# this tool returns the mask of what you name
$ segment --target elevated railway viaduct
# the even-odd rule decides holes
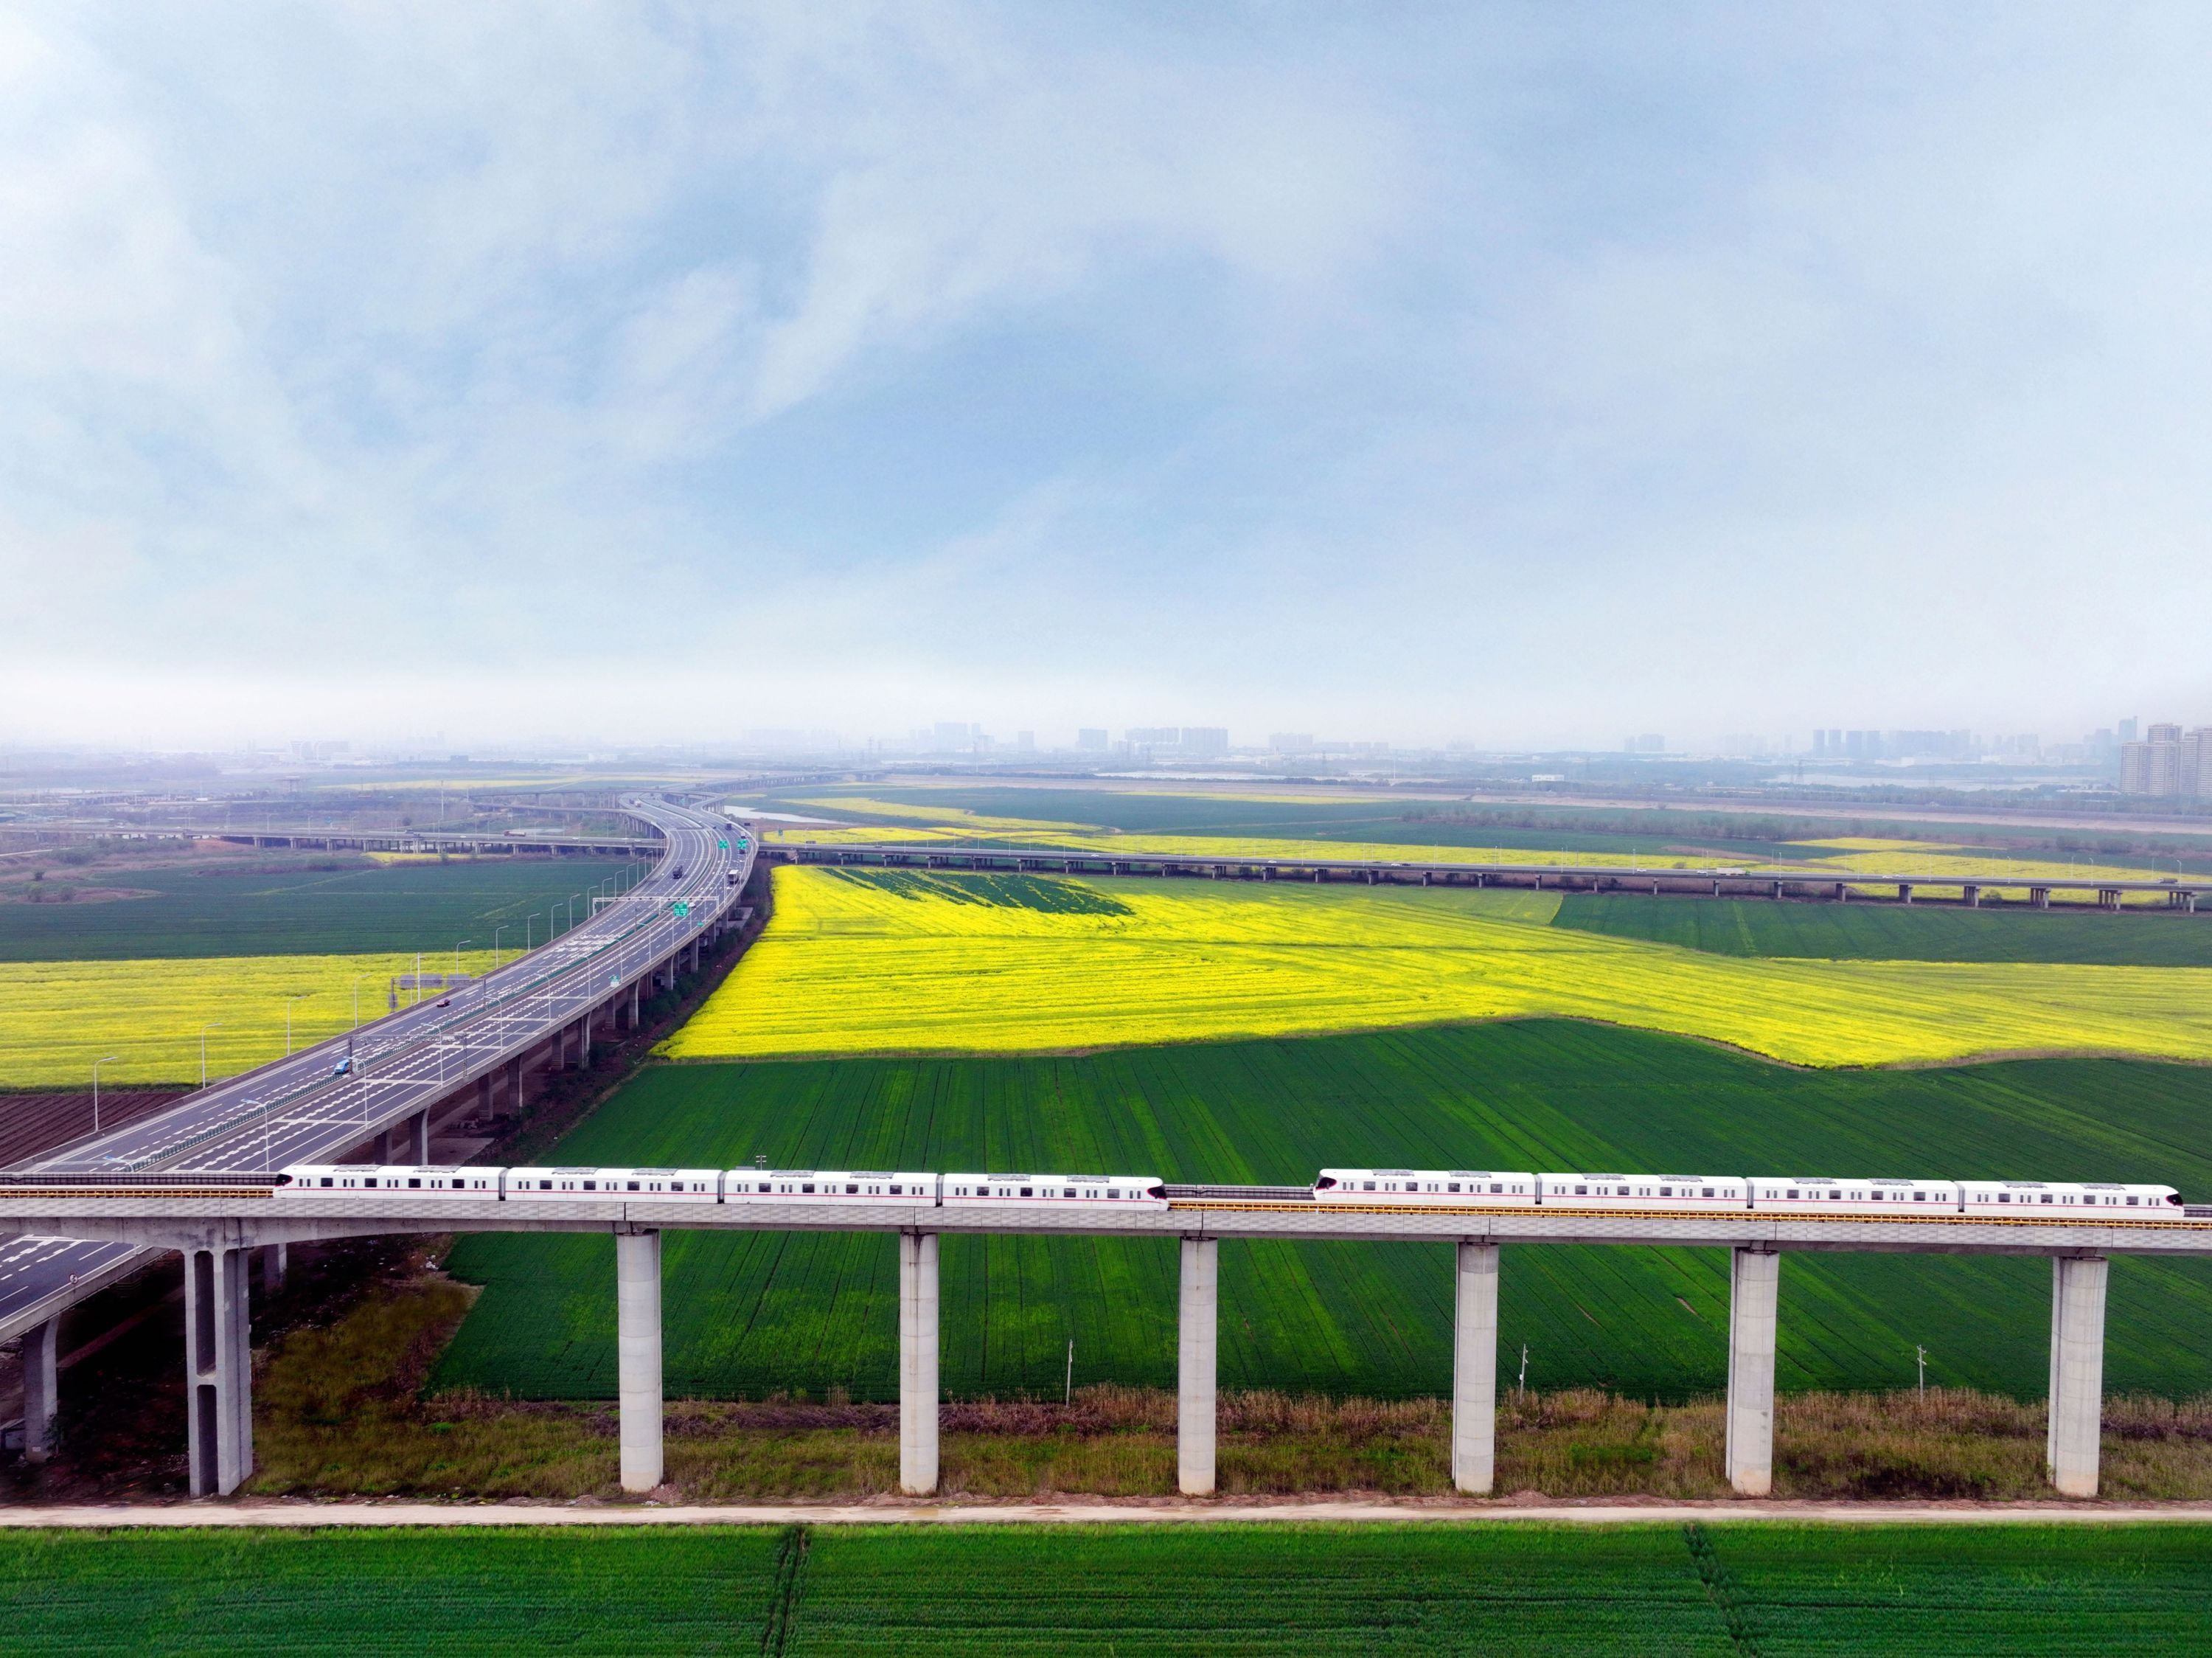
[[[1746,1212],[1607,1213],[1553,1206],[1505,1210],[1315,1202],[1304,1187],[1169,1186],[1165,1209],[1113,1211],[1016,1206],[984,1212],[833,1201],[757,1207],[607,1198],[522,1202],[389,1192],[302,1192],[248,1179],[171,1174],[131,1183],[13,1175],[0,1184],[0,1228],[99,1240],[115,1248],[178,1250],[185,1255],[191,1485],[194,1494],[228,1493],[252,1472],[248,1253],[295,1242],[383,1234],[510,1231],[605,1233],[615,1240],[621,1481],[627,1490],[650,1491],[662,1481],[661,1233],[675,1229],[878,1232],[896,1235],[900,1265],[899,1351],[902,1489],[932,1493],[939,1484],[939,1237],[947,1232],[1151,1238],[1178,1247],[1179,1489],[1192,1496],[1215,1490],[1218,1249],[1224,1240],[1426,1240],[1453,1246],[1452,1471],[1462,1492],[1487,1494],[1494,1484],[1498,1312],[1503,1249],[1565,1245],[1726,1248],[1732,1259],[1725,1450],[1727,1476],[1739,1494],[1764,1496],[1771,1489],[1776,1350],[1783,1256],[1814,1251],[2042,1255],[2053,1262],[2047,1469],[2061,1494],[2093,1497],[2098,1490],[2106,1282],[2111,1255],[2212,1255],[2212,1205],[2165,1218],[2110,1222],[1778,1216]]]

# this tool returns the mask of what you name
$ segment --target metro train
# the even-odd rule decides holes
[[[1322,1204],[1518,1208],[1553,1206],[1616,1211],[1753,1211],[1773,1214],[1922,1217],[1960,1214],[2043,1218],[2124,1218],[2127,1210],[2178,1209],[2184,1201],[2173,1187],[2160,1185],[2016,1180],[1936,1180],[1882,1177],[1690,1175],[1332,1168],[1321,1170],[1312,1191]]]
[[[901,1206],[986,1209],[1005,1206],[1165,1210],[1166,1187],[1154,1176],[1138,1174],[951,1173],[901,1171],[770,1170],[757,1168],[472,1167],[299,1164],[280,1170],[275,1185],[313,1192],[404,1192],[459,1200],[574,1202],[617,1196],[655,1202],[759,1204],[841,1203]]]

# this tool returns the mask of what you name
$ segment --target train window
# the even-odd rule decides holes
[[[2129,1196],[2126,1200],[2128,1206],[2136,1206],[2139,1201],[2136,1196]]]
[[[846,1186],[846,1195],[858,1195],[860,1188],[857,1183],[848,1183]]]
[[[1461,1190],[1461,1184],[1455,1181],[1448,1183],[1449,1192],[1458,1193]]]
[[[1705,1198],[1713,1198],[1717,1193],[1714,1187],[1703,1187],[1701,1192],[1702,1197]]]
[[[1831,1201],[1841,1200],[1844,1195],[1840,1189],[1832,1189],[1828,1193]]]
[[[2001,1204],[2008,1204],[2010,1200],[2010,1192],[2002,1192],[1997,1195],[1997,1201]]]
[[[811,1194],[816,1191],[813,1183],[804,1183],[801,1188],[802,1193]]]
[[[465,1189],[466,1183],[464,1179],[457,1178],[451,1182],[454,1190],[462,1190]]]
[[[1501,1194],[1504,1192],[1505,1188],[1502,1183],[1493,1183],[1491,1187],[1492,1194]],[[1523,1189],[1517,1183],[1513,1188],[1514,1192],[1518,1192]]]
[[[331,1187],[333,1184],[332,1177],[321,1177],[319,1184],[324,1187]]]
[[[2040,1203],[2046,1205],[2052,1204],[2054,1200],[2053,1194],[2046,1192],[2040,1196]]]
[[[1798,1189],[1789,1189],[1787,1195],[1788,1198],[1794,1200],[1798,1198],[1800,1195]]]
[[[1626,1186],[1622,1186],[1618,1188],[1618,1195],[1623,1197],[1631,1195],[1630,1188]]]
[[[640,1190],[640,1183],[635,1180],[627,1182],[627,1190],[635,1192]],[[661,1189],[659,1182],[656,1181],[651,1184],[651,1190],[657,1192]]]
[[[370,1188],[375,1187],[377,1183],[375,1177],[364,1177],[363,1181],[364,1187]]]
[[[1659,1191],[1659,1195],[1667,1198],[1670,1198],[1674,1196],[1673,1187],[1669,1186],[1662,1186]]]
[[[553,1182],[549,1179],[544,1179],[538,1183],[540,1190],[550,1191],[553,1189]]]
[[[1370,1192],[1376,1191],[1376,1183],[1370,1179],[1363,1183],[1363,1190]]]
[[[1119,1200],[1121,1194],[1118,1189],[1109,1188],[1106,1195],[1109,1200]]]
[[[582,1183],[582,1189],[586,1191],[592,1191],[596,1189],[596,1182],[590,1180],[586,1180]]]
[[[1582,1185],[1578,1185],[1574,1188],[1576,1195],[1588,1195],[1588,1186]]]

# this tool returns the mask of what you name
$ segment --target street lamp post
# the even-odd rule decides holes
[[[535,915],[539,912],[532,912],[526,918],[526,954],[533,948]]]
[[[361,1021],[359,997],[359,988],[366,976],[356,976],[353,982],[352,988],[354,1027],[358,1030]]]
[[[92,1070],[93,1088],[93,1125],[95,1137],[100,1133],[100,1088],[99,1070],[100,1065],[112,1061],[118,1057],[111,1055],[94,1061]]]
[[[313,993],[300,993],[285,998],[286,1007],[286,1055],[289,1058],[293,1051],[293,1026],[292,1020],[293,1006],[299,1000],[307,998]]]
[[[499,940],[504,930],[502,925],[495,929],[495,972],[498,970],[501,964]]]
[[[459,978],[459,963],[460,953],[464,946],[473,943],[472,938],[457,942],[453,953],[453,978]]]
[[[223,1027],[220,1022],[204,1025],[200,1035],[200,1087],[203,1091],[207,1088],[207,1032],[212,1029]]]

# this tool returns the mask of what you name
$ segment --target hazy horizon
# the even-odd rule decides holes
[[[456,749],[557,730],[589,744],[708,741],[779,726],[887,735],[955,719],[1058,741],[1079,726],[1199,724],[1420,744],[1608,749],[1645,730],[1686,747],[1827,728],[1970,728],[2068,742],[2124,716],[2212,722],[2212,664],[2188,619],[2212,600],[2202,273],[2212,246],[2212,150],[2200,88],[2212,15],[2185,5],[1479,6],[1035,9],[966,4],[299,9],[264,3],[100,13],[32,0],[0,21],[0,581],[15,622],[0,663],[0,743],[91,741],[155,748],[443,730]]]

